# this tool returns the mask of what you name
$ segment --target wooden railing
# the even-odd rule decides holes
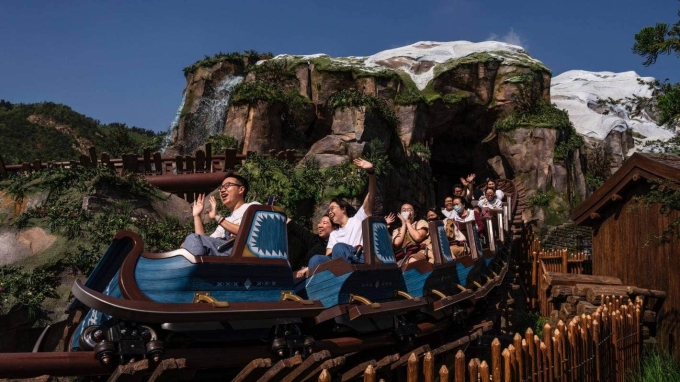
[[[78,161],[67,161],[43,162],[39,160],[13,165],[6,165],[0,157],[0,179],[16,173],[28,173],[49,168],[60,167],[67,168],[77,166],[82,166],[88,168],[104,165],[114,169],[118,174],[129,173],[144,175],[151,184],[164,191],[172,193],[191,202],[197,194],[212,192],[224,180],[224,172],[233,170],[253,153],[243,154],[238,154],[236,149],[226,149],[221,155],[212,155],[211,143],[207,143],[205,151],[199,150],[193,155],[169,157],[164,157],[158,152],[152,154],[149,148],[144,150],[142,158],[132,154],[126,154],[119,158],[112,158],[105,152],[98,156],[95,147],[90,147],[88,155],[81,155]],[[289,150],[277,152],[271,149],[270,152],[261,155],[274,157],[291,162],[297,161],[295,150]]]
[[[623,382],[638,373],[641,353],[641,337],[640,328],[642,299],[622,305],[620,300],[602,296],[604,303],[591,315],[584,315],[574,318],[565,325],[561,320],[554,329],[547,324],[543,327],[541,338],[528,329],[523,337],[519,334],[515,335],[512,342],[503,349],[498,337],[492,342],[489,361],[472,358],[468,361],[463,351],[458,350],[452,363],[446,353],[435,355],[431,351],[421,355],[412,352],[399,380],[434,382],[439,382],[538,381],[552,382],[557,381],[584,382],[607,381]],[[370,364],[364,371],[363,380],[373,382],[381,378]],[[319,382],[331,382],[331,373],[324,370],[318,378]]]

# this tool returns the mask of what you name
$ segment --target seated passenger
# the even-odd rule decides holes
[[[439,209],[435,207],[429,208],[426,214],[426,218],[427,222],[430,222],[440,220],[444,220],[444,217]]]
[[[392,242],[397,260],[409,262],[426,259],[432,263],[434,259],[431,255],[431,250],[426,250],[430,243],[429,231],[428,224],[425,220],[417,219],[413,206],[410,204],[402,204],[400,214],[396,215],[401,221],[401,226],[393,231],[392,238]]]
[[[257,202],[245,203],[245,198],[248,191],[248,181],[240,175],[229,173],[219,188],[219,193],[222,203],[231,211],[230,215],[223,217],[217,214],[217,203],[213,195],[209,197],[210,208],[207,212],[209,217],[217,222],[218,226],[211,235],[206,237],[201,215],[204,211],[204,195],[200,193],[193,204],[192,214],[194,218],[195,233],[187,236],[182,246],[194,255],[199,256],[203,255],[230,256],[233,247],[224,248],[220,250],[220,246],[225,244],[236,235],[245,212],[249,206],[261,203]]]
[[[460,231],[459,226],[460,222],[456,221],[452,219],[445,219],[445,229],[446,235],[449,240],[449,246],[454,258],[463,255],[468,251],[468,247],[467,240],[464,234]]]
[[[473,210],[465,208],[461,197],[457,197],[453,200],[455,216],[454,214],[453,220],[457,222],[467,222],[469,221],[474,222],[475,227],[480,237],[485,235],[486,227],[480,215]]]
[[[485,196],[480,199],[478,205],[482,208],[483,214],[485,209],[502,209],[502,201],[498,198],[495,190],[489,187],[485,191]]]
[[[333,199],[329,205],[329,216],[332,222],[338,225],[338,229],[331,232],[326,249],[326,255],[316,255],[311,258],[308,265],[309,269],[314,270],[318,265],[331,259],[342,258],[348,262],[354,264],[360,264],[364,263],[363,252],[358,249],[363,245],[362,228],[362,221],[372,214],[373,202],[376,191],[376,184],[373,166],[370,162],[362,159],[355,159],[354,164],[359,167],[365,169],[369,175],[368,191],[363,203],[359,210],[353,213],[354,208],[347,202],[337,198]]]
[[[471,207],[471,199],[470,195],[471,195],[470,191],[465,188],[462,184],[455,184],[453,187],[453,196],[463,197],[466,207]]]
[[[486,187],[488,188],[492,188],[495,192],[497,199],[501,200],[501,202],[503,201],[505,194],[504,196],[504,192],[496,187],[495,181],[491,180],[488,180],[487,183]]]
[[[444,201],[444,207],[445,208],[441,209],[441,213],[445,218],[452,219],[455,215],[454,206],[454,202],[453,204],[454,197],[450,196],[447,196]],[[455,196],[461,199],[462,202],[463,200],[463,204],[465,204],[464,200],[465,199],[459,196]]]
[[[309,260],[315,255],[319,255],[325,253],[329,237],[332,231],[339,227],[331,221],[329,216],[326,213],[320,220],[317,226],[317,233],[315,234],[307,229],[288,219],[287,228],[289,237],[296,237],[303,242],[307,251],[304,259],[300,259],[291,253],[289,259],[291,265],[303,263],[308,264]],[[309,269],[305,266],[296,272],[296,278],[305,277]]]

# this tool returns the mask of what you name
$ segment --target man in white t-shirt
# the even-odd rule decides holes
[[[220,251],[220,246],[226,243],[236,235],[245,212],[249,206],[261,203],[257,202],[245,203],[245,198],[248,191],[248,183],[246,179],[230,172],[224,180],[219,189],[220,200],[232,213],[225,218],[217,214],[217,203],[213,195],[209,197],[210,207],[207,215],[219,225],[211,235],[206,236],[201,216],[204,210],[204,194],[199,195],[193,204],[192,214],[194,218],[195,233],[187,236],[182,246],[194,255],[206,255],[227,256],[231,254],[232,246]]]
[[[353,264],[360,264],[364,262],[363,256],[363,252],[357,254],[357,247],[363,245],[362,230],[362,221],[371,215],[374,197],[376,193],[376,183],[373,165],[368,161],[361,159],[355,159],[354,164],[358,167],[365,169],[369,175],[368,192],[362,205],[356,213],[352,214],[353,207],[347,202],[341,199],[333,199],[329,205],[329,216],[333,222],[340,227],[336,230],[331,232],[327,246],[326,255],[316,255],[311,258],[308,265],[308,269],[315,269],[318,265],[331,259],[342,258]]]

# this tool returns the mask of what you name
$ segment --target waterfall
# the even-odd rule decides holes
[[[210,92],[207,88],[202,98],[197,112],[193,118],[193,128],[188,132],[186,149],[189,153],[194,150],[207,141],[210,136],[221,134],[224,129],[230,102],[234,87],[243,81],[243,76],[226,76],[223,80],[215,85]]]
[[[160,149],[160,153],[164,153],[169,145],[171,141],[172,131],[178,127],[180,116],[186,100],[186,92],[184,92],[182,97],[181,102],[169,127],[166,135],[163,141],[163,143]]]
[[[205,100],[207,117],[205,121],[206,130],[208,134],[205,137],[206,140],[209,136],[220,134],[223,130],[226,119],[233,88],[243,80],[243,77],[239,76],[228,76],[215,88],[215,95],[214,99],[209,99]]]

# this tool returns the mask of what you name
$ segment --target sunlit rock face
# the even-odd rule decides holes
[[[187,76],[183,109],[169,147],[170,153],[189,154],[201,147],[211,132],[204,116],[207,104],[214,104],[220,85],[235,78],[244,79],[231,90],[226,112],[210,120],[222,120],[222,133],[237,138],[240,152],[295,149],[304,153],[307,158],[314,157],[322,167],[333,166],[363,154],[368,142],[380,138],[392,162],[399,165],[412,155],[411,147],[427,147],[432,158],[419,170],[430,175],[436,192],[423,193],[407,172],[390,174],[389,184],[400,191],[399,198],[412,200],[422,206],[433,205],[451,190],[460,177],[475,172],[479,179],[502,176],[514,177],[525,168],[543,172],[552,167],[551,150],[533,156],[534,150],[524,148],[523,165],[518,167],[500,148],[493,126],[500,116],[515,109],[515,100],[521,85],[528,84],[537,88],[543,100],[550,101],[550,70],[518,46],[492,41],[476,43],[464,41],[444,42],[427,41],[384,51],[366,57],[331,57],[325,54],[295,55],[284,54],[249,65],[231,62],[221,62],[211,67],[200,68]],[[238,87],[255,81],[267,82],[283,95],[297,94],[299,103],[293,106],[281,97],[266,99],[266,93],[244,102]],[[385,108],[396,117],[396,123],[385,120],[384,113],[365,104],[341,103],[342,107],[334,107],[339,93],[354,89],[384,102]],[[536,188],[538,181],[552,183],[554,176],[552,172],[544,176],[533,175],[520,177],[529,181],[528,188]]]

